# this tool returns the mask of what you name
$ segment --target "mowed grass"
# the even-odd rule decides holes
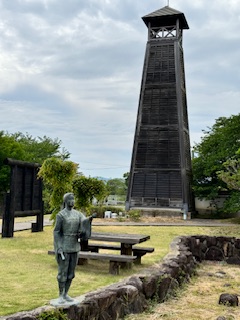
[[[27,231],[15,232],[14,238],[0,238],[0,266],[1,278],[0,287],[1,291],[0,316],[11,314],[17,312],[30,310],[40,306],[48,304],[50,300],[56,298],[58,294],[57,282],[56,278],[57,272],[57,265],[54,256],[48,255],[47,251],[53,249],[53,228],[50,226],[44,228],[44,232],[34,233]],[[93,231],[98,232],[137,233],[150,235],[151,239],[140,245],[147,246],[153,246],[155,249],[154,253],[145,255],[142,259],[142,266],[135,266],[130,270],[120,270],[120,275],[116,276],[110,275],[108,271],[109,266],[108,262],[102,262],[90,260],[87,266],[77,266],[76,271],[76,276],[70,289],[70,294],[74,297],[78,296],[107,285],[117,282],[123,278],[135,273],[160,261],[169,252],[169,245],[176,236],[199,234],[237,236],[240,234],[240,226],[234,225],[230,227],[185,227],[175,226],[166,227],[118,226],[93,226]]]

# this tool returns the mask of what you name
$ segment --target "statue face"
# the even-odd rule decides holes
[[[75,202],[75,200],[73,195],[69,195],[69,196],[66,201],[66,205],[68,208],[72,208],[74,206]]]

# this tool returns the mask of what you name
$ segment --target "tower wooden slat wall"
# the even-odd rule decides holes
[[[192,207],[191,176],[191,165],[188,118],[185,82],[184,61],[182,43],[182,30],[189,28],[183,13],[167,6],[142,18],[148,28],[148,39],[145,56],[136,127],[130,173],[127,200],[127,207],[182,208],[185,204],[191,211]]]

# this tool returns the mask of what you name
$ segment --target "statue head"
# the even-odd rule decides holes
[[[73,208],[74,204],[75,204],[74,195],[73,193],[66,193],[65,195],[64,193],[63,200],[64,204],[64,208],[68,208],[69,209]]]

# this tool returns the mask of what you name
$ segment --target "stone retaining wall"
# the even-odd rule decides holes
[[[223,260],[229,263],[240,264],[240,240],[232,237],[211,237],[201,236],[178,237],[171,243],[169,254],[158,264],[156,264],[150,268],[146,269],[141,273],[130,277],[120,282],[85,295],[80,297],[81,303],[76,306],[65,307],[63,310],[67,315],[69,319],[76,320],[110,320],[121,319],[126,315],[132,313],[140,313],[147,309],[150,300],[161,303],[174,293],[184,282],[189,281],[190,277],[194,274],[196,267],[201,260]],[[55,309],[50,306],[46,306],[27,312],[19,313],[3,318],[7,320],[36,320],[40,314]]]

